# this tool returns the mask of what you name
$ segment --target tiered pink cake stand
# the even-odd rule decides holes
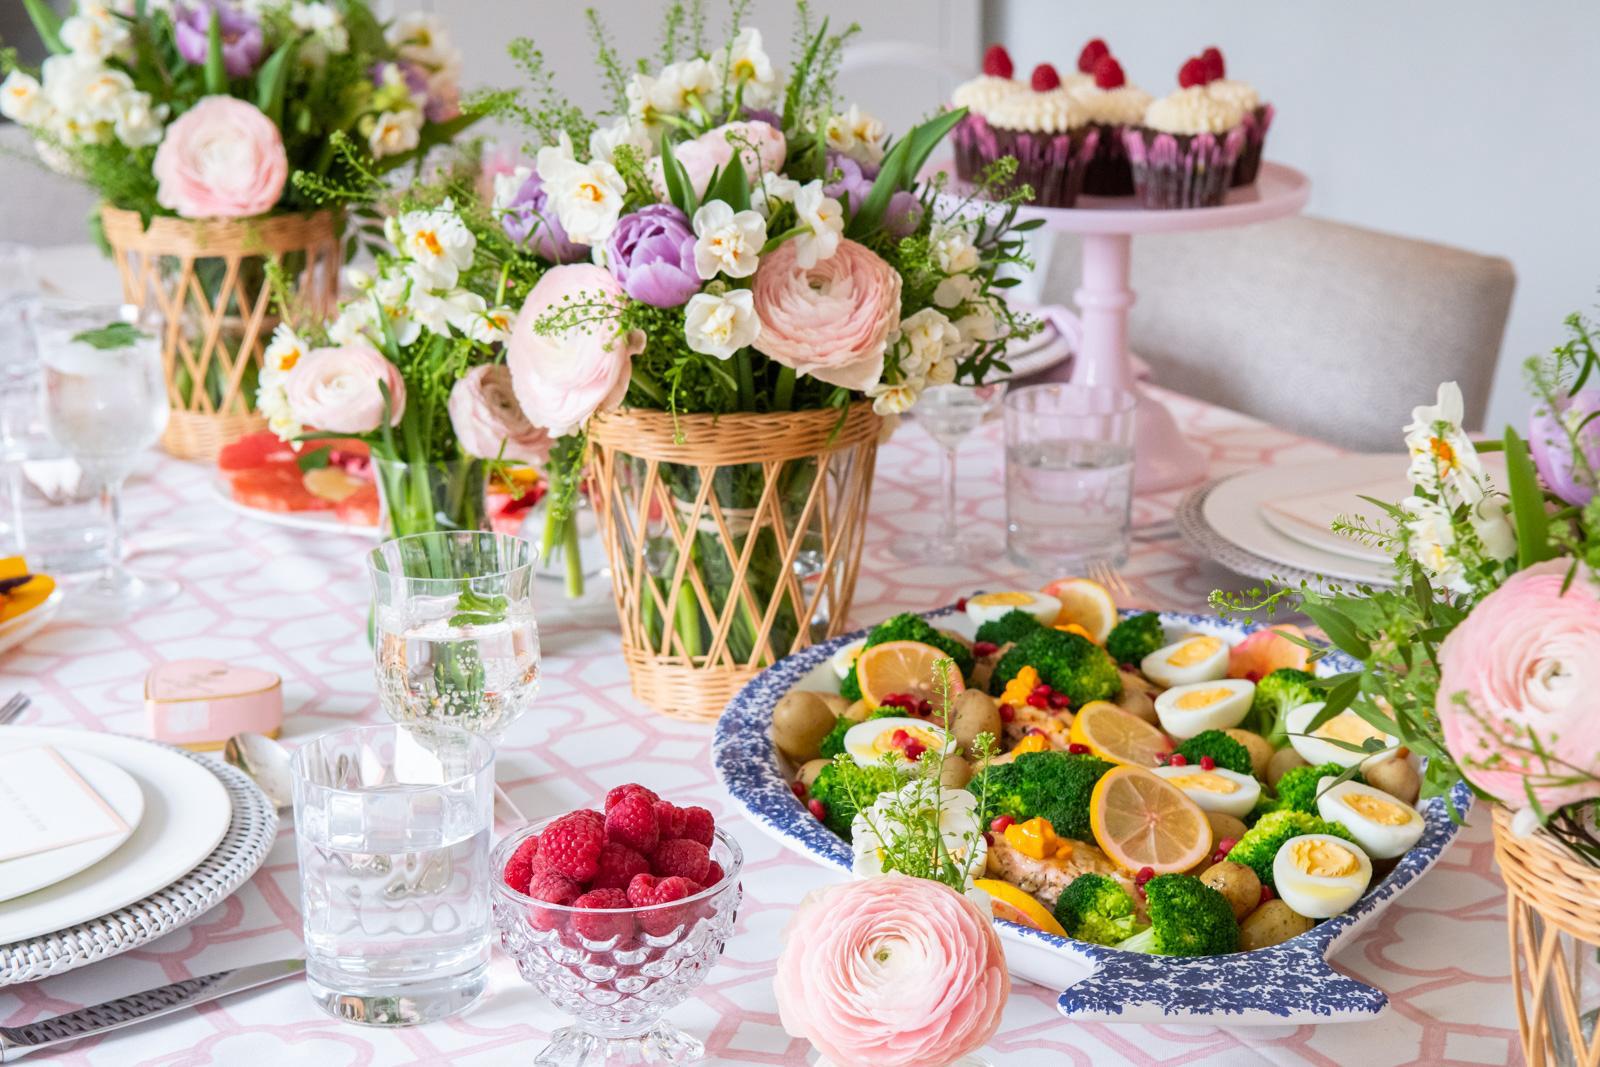
[[[1020,219],[1042,219],[1045,230],[1082,234],[1082,283],[1074,295],[1081,321],[1081,342],[1071,376],[1075,384],[1108,385],[1139,391],[1133,375],[1128,342],[1128,314],[1136,296],[1130,286],[1131,246],[1134,235],[1212,230],[1261,222],[1300,213],[1309,199],[1310,181],[1304,174],[1288,166],[1264,162],[1253,186],[1231,191],[1222,205],[1210,208],[1148,211],[1131,205],[1130,198],[1081,197],[1074,208],[1021,207]],[[1138,492],[1153,492],[1191,484],[1205,476],[1205,457],[1186,440],[1166,407],[1141,392],[1136,426],[1135,483]]]

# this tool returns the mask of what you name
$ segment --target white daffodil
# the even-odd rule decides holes
[[[166,104],[154,108],[149,94],[139,91],[129,91],[118,99],[118,113],[114,123],[114,131],[119,141],[130,147],[146,147],[160,143],[164,135],[164,121],[168,112]]]
[[[62,22],[59,28],[59,39],[73,54],[99,61],[126,53],[131,40],[131,32],[123,21],[115,16],[109,8],[101,4],[88,3],[80,5],[76,13]]]
[[[976,296],[979,290],[979,281],[971,273],[960,273],[943,278],[935,289],[933,300],[936,306],[949,309],[971,300]]]
[[[328,328],[329,339],[334,345],[344,346],[359,342],[376,343],[379,338],[375,308],[369,298],[361,298],[344,305]]]
[[[409,107],[397,111],[391,110],[379,113],[368,135],[369,148],[375,160],[408,152],[418,147],[425,116],[419,107]]]
[[[448,335],[452,322],[458,318],[458,310],[447,298],[445,293],[433,292],[421,287],[415,287],[403,309],[405,315],[422,329],[437,335]],[[386,304],[385,311],[390,310]]]
[[[486,344],[503,344],[509,341],[511,329],[517,315],[516,309],[504,306],[495,306],[487,309],[473,321],[468,332],[468,337]]]
[[[776,99],[779,84],[776,71],[763,46],[762,36],[759,30],[747,27],[742,29],[730,45],[713,53],[710,64],[714,74],[720,83],[723,79],[730,88],[742,86],[741,100],[745,105],[760,107]]]
[[[1486,474],[1475,448],[1462,427],[1464,404],[1459,386],[1453,381],[1439,385],[1436,404],[1419,406],[1413,409],[1412,422],[1405,427],[1405,442],[1411,458],[1407,476],[1418,490],[1436,495],[1448,505],[1475,504],[1483,498],[1489,486]]]
[[[945,225],[936,228],[930,235],[930,244],[936,265],[947,275],[958,275],[974,270],[979,264],[978,252],[966,227],[959,225]]]
[[[642,160],[650,158],[653,152],[653,143],[648,130],[641,124],[620,116],[610,126],[598,127],[591,133],[589,141],[591,159],[615,165],[615,150],[625,145],[635,149]]]
[[[751,208],[768,220],[783,204],[793,204],[801,186],[799,182],[784,176],[763,171],[759,179],[751,190]]]
[[[593,246],[604,242],[616,226],[626,193],[626,185],[613,164],[597,159],[584,164],[574,159],[570,140],[564,133],[560,144],[541,147],[536,157],[536,169],[544,183],[544,188],[562,226],[572,241]]]
[[[353,290],[364,293],[371,289],[374,284],[374,280],[370,272],[362,268],[354,266],[346,266],[342,272],[343,281]]]
[[[675,114],[669,107],[663,108],[657,94],[657,78],[641,73],[634,73],[626,86],[627,117],[630,122],[643,130],[652,141],[658,141],[664,131],[663,115]],[[671,103],[670,93],[666,102]]]
[[[935,366],[947,359],[960,346],[961,338],[956,328],[942,312],[932,308],[925,308],[902,320],[900,326],[900,347],[899,366],[906,377],[927,377]]]
[[[520,163],[510,171],[495,174],[492,181],[492,190],[491,207],[496,212],[503,212],[514,202],[522,187],[533,173],[532,168]]]
[[[288,323],[281,323],[275,328],[268,345],[264,348],[261,378],[264,382],[270,376],[280,377],[292,369],[306,351],[305,344]]]
[[[1426,571],[1433,582],[1456,592],[1471,592],[1471,586],[1465,575],[1455,530],[1449,510],[1437,502],[1413,495],[1402,501],[1400,506],[1406,517],[1403,524],[1407,552]]]
[[[661,111],[670,114],[685,113],[696,107],[703,108],[704,103],[717,87],[716,73],[706,59],[697,57],[663,67],[655,81],[652,96]]]
[[[844,229],[845,217],[839,201],[826,195],[821,180],[814,180],[801,187],[796,194],[794,202],[799,224],[807,230],[794,237],[797,263],[804,268],[813,267],[818,262],[831,258],[836,251]]]
[[[929,368],[926,377],[926,383],[931,386],[951,384],[955,379],[959,368],[957,359],[952,356],[946,356]]]
[[[415,278],[416,267],[414,263],[405,270],[388,270],[374,283],[371,293],[381,307],[389,328],[394,333],[397,343],[403,346],[413,343],[420,335],[422,326],[415,317],[414,308],[415,296],[427,287]],[[377,318],[372,315],[370,330],[376,332],[378,328]],[[370,300],[357,302],[371,309]]]
[[[881,162],[884,154],[883,144],[886,132],[882,122],[853,103],[844,114],[830,114],[824,126],[824,138],[828,147],[842,153],[859,162],[875,164]]]
[[[907,411],[915,405],[922,392],[922,384],[907,381],[896,383],[880,382],[868,388],[865,394],[873,400],[873,411],[881,416],[899,415]]]
[[[399,250],[412,264],[412,276],[429,289],[449,289],[456,285],[460,272],[469,268],[473,262],[476,238],[447,200],[441,208],[408,212],[400,216],[401,240],[398,244]]]
[[[1504,562],[1516,556],[1517,547],[1515,532],[1503,502],[1497,497],[1486,496],[1469,511],[1468,520],[1486,556],[1497,562]]]
[[[309,48],[313,51],[310,57],[317,61],[317,65],[329,55],[345,54],[349,47],[349,35],[341,13],[331,4],[317,0],[297,0],[289,6],[288,14],[291,24],[300,32],[308,35],[308,43],[302,46],[302,54]]]
[[[385,37],[400,59],[409,61],[433,71],[460,64],[460,54],[452,45],[444,22],[438,15],[420,12],[411,12],[396,18],[386,30]]]
[[[723,294],[699,293],[691,297],[686,306],[685,319],[685,341],[691,350],[725,360],[741,349],[751,345],[760,335],[761,323],[754,309],[753,294],[747,289],[735,289]]]
[[[693,228],[697,238],[694,248],[696,271],[701,279],[711,279],[722,273],[731,278],[746,278],[756,271],[760,251],[767,239],[766,222],[755,210],[736,211],[724,201],[711,201],[698,208],[693,220]]]
[[[12,70],[0,84],[0,115],[23,126],[40,125],[49,106],[44,97],[40,83],[34,77],[19,70]]]
[[[122,98],[135,91],[131,77],[123,71],[108,67],[101,67],[83,81],[79,88],[79,115],[96,122],[114,123],[120,114]]]

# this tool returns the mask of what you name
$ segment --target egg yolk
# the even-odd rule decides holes
[[[1410,822],[1413,814],[1402,805],[1366,793],[1350,790],[1341,797],[1342,802],[1349,808],[1368,821],[1387,826],[1402,826]]]
[[[1210,688],[1212,689],[1192,691],[1181,695],[1174,700],[1174,707],[1180,710],[1195,710],[1202,709],[1227,699],[1234,695],[1234,691],[1225,687]]]
[[[872,741],[872,752],[879,755],[901,751],[892,738],[896,730],[903,730],[914,740],[923,745],[926,750],[938,747],[942,744],[942,740],[926,729],[914,726],[897,726],[892,729],[886,729],[877,734]]]
[[[1359,745],[1372,738],[1383,740],[1386,735],[1372,726],[1353,712],[1344,711],[1313,731],[1313,736]]]
[[[1034,599],[1033,595],[1022,592],[997,592],[977,595],[971,598],[969,602],[981,606],[1019,606],[1033,603]]]
[[[1013,824],[1005,828],[1004,835],[1007,844],[1018,851],[1035,859],[1064,859],[1071,855],[1072,844],[1057,837],[1050,822],[1042,817],[1036,817],[1023,822]]]
[[[1232,794],[1240,789],[1239,784],[1224,776],[1213,774],[1191,774],[1168,778],[1169,782],[1180,789],[1187,791],[1192,790],[1220,794]]]
[[[1290,844],[1292,861],[1299,870],[1313,877],[1328,878],[1343,878],[1357,873],[1360,869],[1359,861],[1353,851],[1325,839],[1302,838]]]
[[[1219,637],[1198,637],[1185,642],[1181,645],[1168,657],[1167,662],[1174,667],[1192,666],[1211,657],[1221,648],[1223,643]]]

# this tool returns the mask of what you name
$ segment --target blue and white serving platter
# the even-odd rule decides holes
[[[1187,958],[1148,956],[1069,940],[997,919],[1012,975],[1062,991],[1057,1004],[1062,1014],[1072,1019],[1135,1022],[1189,1021],[1236,1025],[1274,1025],[1369,1020],[1386,1008],[1387,994],[1339,973],[1326,961],[1441,858],[1461,827],[1450,818],[1442,797],[1419,804],[1428,825],[1419,843],[1351,909],[1286,942],[1265,949],[1219,957]],[[837,679],[828,661],[835,649],[865,635],[863,630],[813,646],[782,660],[752,680],[728,705],[717,723],[712,750],[713,762],[727,791],[758,827],[792,850],[823,865],[848,873],[852,863],[851,847],[812,816],[789,789],[793,768],[771,743],[770,728],[774,704],[791,689],[837,691]],[[1187,633],[1212,634],[1235,645],[1254,629],[1209,615],[1162,613],[1163,627],[1172,641]],[[970,637],[974,629],[967,616],[951,606],[926,614],[941,626]],[[1334,652],[1319,661],[1319,673],[1331,674],[1355,668],[1350,659]],[[1458,786],[1450,799],[1464,815],[1473,800],[1465,786]]]

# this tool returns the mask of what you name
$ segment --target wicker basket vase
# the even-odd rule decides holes
[[[171,415],[162,443],[171,454],[186,459],[212,459],[224,443],[265,426],[265,419],[254,412],[254,391],[263,351],[278,320],[271,312],[271,293],[264,274],[267,262],[275,256],[296,284],[301,304],[310,314],[325,315],[334,310],[341,256],[335,216],[327,211],[243,220],[190,220],[158,216],[146,227],[138,214],[106,206],[101,211],[103,228],[121,278],[124,300],[142,309],[153,308],[164,318],[163,348]]]
[[[1495,855],[1507,888],[1511,962],[1516,989],[1517,1015],[1524,1055],[1529,1067],[1600,1067],[1600,961],[1600,870],[1580,861],[1543,830],[1523,839],[1512,834],[1510,812],[1498,806],[1494,812]]]
[[[842,631],[855,588],[881,421],[865,403],[843,413],[830,409],[794,413],[674,416],[662,411],[626,410],[597,416],[590,426],[595,505],[613,574],[613,589],[633,691],[640,700],[668,716],[709,722],[754,674],[796,650]]]

